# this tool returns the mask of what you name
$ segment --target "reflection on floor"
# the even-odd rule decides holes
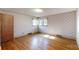
[[[62,38],[52,36],[43,34],[37,34],[35,35],[28,35],[23,37],[17,38],[12,41],[10,41],[2,43],[2,50],[78,50],[76,43],[76,41],[74,40]]]

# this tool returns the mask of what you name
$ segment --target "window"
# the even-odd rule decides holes
[[[44,18],[43,21],[43,25],[46,26],[47,26],[47,18]]]
[[[43,19],[40,19],[39,21],[39,25],[42,26],[43,24]]]
[[[33,26],[37,26],[38,24],[38,19],[37,18],[33,18]]]
[[[39,23],[40,27],[42,25],[43,26],[47,26],[47,18],[40,18]]]
[[[40,26],[47,26],[48,25],[47,20],[47,18],[42,18],[38,17],[40,18],[33,18],[33,25],[35,26],[39,25]]]

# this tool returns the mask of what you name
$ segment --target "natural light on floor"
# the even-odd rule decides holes
[[[57,38],[55,36],[47,35],[43,35],[45,38],[53,39]]]

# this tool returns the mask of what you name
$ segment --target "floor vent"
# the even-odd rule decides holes
[[[32,33],[28,33],[28,35],[32,35]]]
[[[58,37],[62,38],[62,35],[56,35],[56,37]]]

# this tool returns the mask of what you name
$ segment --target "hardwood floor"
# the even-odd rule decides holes
[[[78,50],[76,43],[76,41],[74,40],[62,38],[56,37],[51,37],[49,38],[48,36],[44,36],[47,34],[36,34],[34,35],[29,35],[18,38],[17,38],[12,41],[8,41],[0,44],[2,45],[2,50]]]

